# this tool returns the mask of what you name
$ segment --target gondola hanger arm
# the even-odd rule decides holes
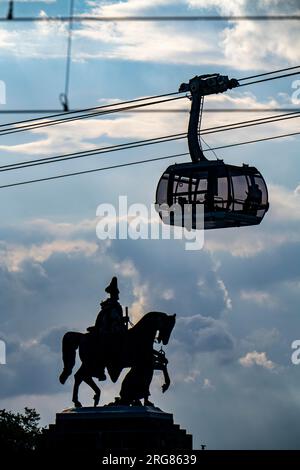
[[[190,155],[193,162],[207,161],[207,158],[205,157],[201,147],[200,137],[201,125],[201,120],[204,97],[208,95],[222,93],[228,90],[239,86],[239,82],[235,79],[231,79],[227,76],[216,74],[204,74],[206,75],[196,76],[189,81],[189,83],[183,83],[180,85],[179,92],[191,92],[191,107],[188,131],[188,143]]]

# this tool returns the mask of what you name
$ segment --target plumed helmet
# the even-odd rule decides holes
[[[113,277],[110,284],[106,287],[105,292],[106,292],[112,295],[115,294],[119,294],[119,291],[117,281],[117,277]]]

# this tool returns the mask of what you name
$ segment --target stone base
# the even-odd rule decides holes
[[[155,451],[160,452],[173,450],[186,451],[192,450],[192,437],[174,423],[172,414],[163,412],[159,408],[139,406],[105,406],[99,407],[70,408],[56,415],[56,424],[50,425],[44,436],[44,450],[50,453],[56,452],[81,456],[85,454],[94,455],[109,451],[115,452],[126,451]]]

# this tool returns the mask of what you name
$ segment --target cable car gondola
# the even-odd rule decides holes
[[[222,92],[240,85],[238,81],[218,74],[195,76],[188,84],[182,84],[179,91],[190,91],[192,101],[188,132],[188,143],[192,162],[170,165],[160,179],[157,187],[156,198],[156,208],[163,222],[188,228],[200,228],[197,224],[197,207],[202,208],[204,215],[204,229],[212,229],[256,225],[260,223],[269,207],[267,186],[261,173],[254,167],[244,164],[240,166],[226,164],[222,160],[210,161],[204,156],[200,141],[200,129],[204,95]],[[180,217],[176,216],[176,207],[180,209]],[[188,212],[193,217],[186,217]]]

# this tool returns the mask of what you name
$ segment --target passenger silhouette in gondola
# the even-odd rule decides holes
[[[100,364],[97,357],[103,357],[103,354],[97,354],[99,347],[101,347],[101,351],[105,350],[106,352],[103,359],[108,361],[109,364],[114,365],[115,363],[120,361],[120,356],[122,348],[122,341],[123,335],[126,330],[122,307],[119,302],[119,291],[116,277],[113,277],[110,284],[106,287],[105,291],[111,296],[100,303],[101,309],[98,315],[94,326],[87,328],[87,330],[94,336],[94,347],[93,356],[97,362],[94,366],[97,368],[97,376],[99,380],[105,380],[104,363]]]
[[[215,210],[214,198],[214,194],[210,191],[211,192],[206,192],[204,196],[204,203],[205,211],[208,212],[214,212]]]
[[[249,186],[249,189],[247,193],[246,191],[247,197],[244,204],[244,211],[252,215],[257,215],[257,212],[259,207],[262,203],[262,192],[257,183],[252,184],[254,185]]]

